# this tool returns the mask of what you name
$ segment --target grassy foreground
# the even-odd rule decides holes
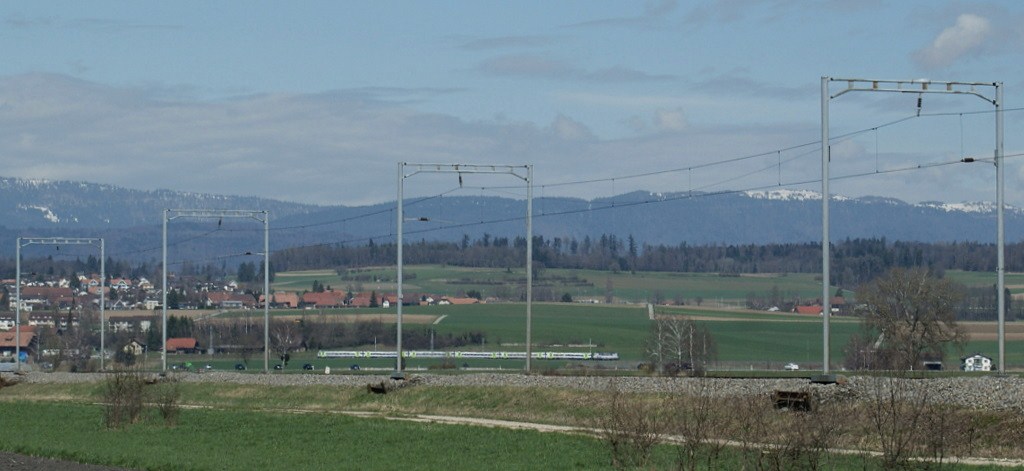
[[[451,388],[412,388],[384,396],[367,394],[363,388],[318,386],[296,387],[181,383],[182,400],[186,405],[176,426],[165,425],[154,410],[146,411],[140,422],[115,431],[103,426],[102,406],[95,404],[102,396],[103,384],[86,383],[73,385],[25,384],[0,389],[0,415],[6,428],[17,431],[0,440],[1,450],[99,464],[157,470],[204,469],[511,469],[613,469],[607,444],[594,436],[393,420],[420,414],[465,416],[593,427],[603,410],[599,393],[539,388],[467,387]],[[881,463],[875,458],[843,454],[823,456],[822,469],[880,469]],[[716,464],[719,469],[738,469],[751,464],[750,450],[727,446]],[[656,446],[648,469],[674,469],[680,448],[670,445]],[[379,417],[359,418],[346,415],[342,411],[368,411],[380,413]],[[656,395],[634,395],[634,401],[657,401]],[[947,470],[969,467],[947,465]]]
[[[19,432],[4,439],[1,447],[8,451],[109,465],[160,470],[204,469],[237,470],[268,469],[535,469],[536,463],[544,463],[547,469],[607,469],[608,462],[598,441],[585,437],[535,432],[349,417],[336,414],[295,414],[238,410],[189,410],[184,412],[178,425],[170,429],[153,419],[118,430],[103,429],[101,407],[97,405],[41,403],[0,403],[0,415]]]

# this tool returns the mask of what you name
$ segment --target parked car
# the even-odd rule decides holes
[[[785,365],[784,366],[784,370],[789,371],[795,371],[799,370],[799,365],[795,363],[789,363]]]
[[[235,366],[235,369],[241,371],[246,370],[246,368],[245,364],[241,363],[237,363]]]
[[[308,363],[307,363],[303,365],[303,370],[311,371],[316,369],[315,368],[312,364]]]

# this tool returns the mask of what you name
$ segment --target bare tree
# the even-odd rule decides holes
[[[657,317],[652,325],[646,349],[653,366],[665,373],[674,374],[684,371],[691,371],[698,374],[706,371],[708,362],[716,356],[717,350],[713,337],[707,328],[700,326],[689,318],[678,316],[663,316]]]
[[[66,361],[70,372],[79,372],[89,370],[91,353],[93,346],[93,335],[90,331],[91,324],[89,315],[83,311],[78,317],[79,321],[76,326],[74,317],[69,314],[66,319],[67,327],[58,330],[52,340],[56,343],[55,354],[53,358],[54,369],[58,368],[60,364]]]
[[[960,346],[968,339],[965,330],[956,324],[955,309],[962,297],[962,288],[948,280],[935,278],[927,270],[920,268],[907,269],[895,268],[874,282],[860,289],[857,297],[866,307],[865,326],[879,338],[875,343],[875,350],[891,360],[889,367],[897,369],[916,369],[927,356],[941,358],[949,344]]]
[[[302,339],[299,327],[297,323],[290,321],[277,321],[271,326],[270,335],[273,347],[282,359],[287,358],[290,352],[300,344]]]

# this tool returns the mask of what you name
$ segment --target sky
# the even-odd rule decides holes
[[[1,2],[0,11],[0,176],[101,183],[146,190],[161,189],[261,197],[321,205],[357,205],[393,201],[397,196],[399,162],[534,167],[534,197],[567,196],[591,199],[634,191],[671,192],[821,188],[821,77],[983,83],[971,89],[982,95],[853,92],[829,99],[832,193],[853,197],[872,195],[911,201],[995,201],[995,106],[995,82],[1003,89],[1006,202],[1024,207],[1024,143],[1024,1],[610,1],[394,1],[371,2],[103,1]],[[401,180],[406,197],[446,194],[524,197],[524,180],[505,175],[404,172]],[[831,96],[848,85],[838,80],[829,86]],[[965,157],[990,160],[970,164],[954,163]]]

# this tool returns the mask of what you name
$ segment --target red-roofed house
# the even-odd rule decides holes
[[[300,305],[320,308],[327,308],[344,307],[346,294],[339,291],[326,291],[322,292],[309,292],[302,295]]]
[[[166,342],[166,349],[167,353],[199,353],[200,348],[196,339],[194,338],[169,338]]]
[[[379,305],[386,308],[393,306],[398,295],[394,293],[387,293],[381,295],[378,301]],[[423,295],[412,293],[403,293],[403,305],[418,305]]]
[[[301,301],[297,293],[291,292],[274,292],[272,298],[272,306],[278,307],[295,308],[299,307]]]
[[[132,283],[130,279],[120,278],[112,278],[109,283],[110,287],[117,290],[122,291],[128,290],[132,287]]]
[[[74,294],[71,288],[38,286],[27,286],[22,288],[20,294],[22,302],[30,305],[34,304],[44,308],[61,306],[61,300],[72,299]],[[14,307],[14,297],[11,295],[11,306]]]
[[[468,297],[464,298],[452,297],[442,297],[438,303],[439,304],[464,305],[481,303],[479,299]]]
[[[34,326],[21,325],[20,329],[20,350],[25,352],[30,356],[34,351],[38,343]],[[0,355],[9,357],[14,355],[18,345],[18,336],[15,330],[6,331],[0,332]]]
[[[361,292],[356,294],[355,294],[348,304],[349,307],[370,307],[371,303],[371,298],[374,293],[368,292]],[[376,301],[379,307],[379,298]]]
[[[806,306],[798,305],[794,307],[794,312],[798,314],[816,315],[820,315],[822,311],[822,307],[819,305]]]

